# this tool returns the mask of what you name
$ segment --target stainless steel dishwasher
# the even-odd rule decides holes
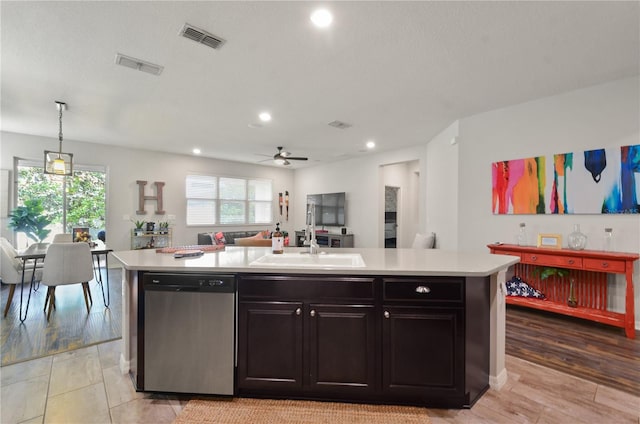
[[[143,278],[144,294],[144,391],[153,391],[229,395],[234,395],[235,323],[235,277],[230,275],[164,273],[146,273]]]

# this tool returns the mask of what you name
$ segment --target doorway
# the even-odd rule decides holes
[[[407,161],[380,165],[379,211],[378,216],[379,233],[378,246],[392,248],[409,248],[420,226],[421,217],[419,212],[420,208],[420,160]]]
[[[399,196],[400,187],[388,186],[385,185],[385,205],[384,228],[384,242],[385,248],[397,248],[398,227],[399,207],[400,207]]]

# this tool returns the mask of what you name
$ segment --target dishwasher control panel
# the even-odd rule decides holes
[[[213,292],[231,293],[235,292],[236,284],[234,275],[224,274],[200,274],[178,273],[145,273],[143,278],[144,290],[173,291],[190,291]]]

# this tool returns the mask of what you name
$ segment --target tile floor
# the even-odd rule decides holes
[[[0,368],[1,391],[0,400],[0,420],[1,424],[30,423],[171,423],[187,403],[186,397],[136,393],[128,376],[120,373],[118,363],[121,340],[109,342]],[[525,423],[548,424],[627,423],[640,424],[640,397],[635,396],[512,357],[507,356],[508,382],[500,391],[490,390],[469,410],[429,410],[432,424],[451,423]]]

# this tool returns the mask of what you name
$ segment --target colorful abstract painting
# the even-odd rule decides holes
[[[496,162],[492,164],[492,210],[495,214],[640,214],[640,144],[621,147],[557,154],[549,161],[545,156]]]

